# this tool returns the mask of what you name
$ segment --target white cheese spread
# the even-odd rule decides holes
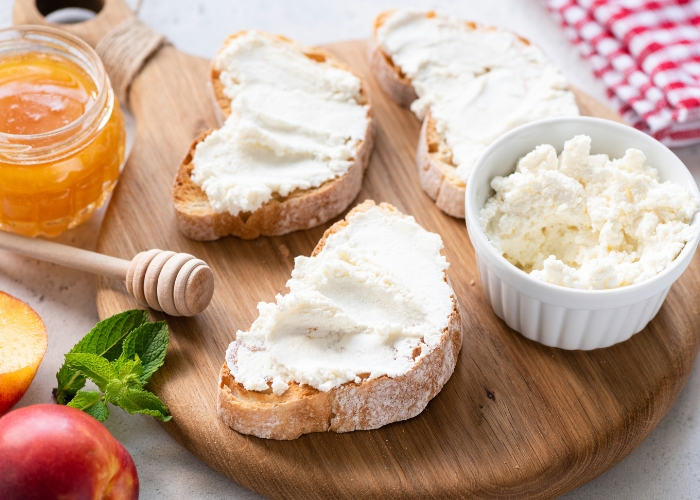
[[[439,16],[427,17],[425,13],[398,10],[390,14],[377,31],[376,35],[381,48],[411,81],[418,97],[410,107],[421,120],[428,109],[436,122],[436,129],[452,151],[452,161],[459,177],[465,183],[475,162],[489,145],[506,132],[522,124],[548,117],[579,115],[574,96],[567,88],[566,80],[537,47],[527,43],[512,33],[492,28],[471,25],[459,20]]]
[[[553,145],[541,145],[520,160],[514,173],[506,177],[495,177],[490,184],[496,193],[487,202],[479,215],[480,223],[494,247],[509,261],[535,278],[558,285],[582,289],[610,289],[641,282],[664,270],[678,255],[686,243],[693,238],[695,231],[689,224],[699,207],[698,200],[686,189],[669,181],[660,182],[657,170],[645,164],[645,155],[637,149],[628,149],[622,158],[611,160],[604,154],[590,155],[591,137],[580,135],[566,142],[559,158]]]
[[[444,277],[448,264],[441,252],[443,245],[441,238],[418,225],[413,218],[382,206],[374,206],[368,210],[351,215],[347,226],[328,237],[321,252],[313,257],[297,256],[291,278],[287,283],[289,294],[276,296],[276,303],[260,303],[258,317],[248,332],[238,331],[226,354],[227,363],[236,380],[248,390],[263,391],[270,389],[276,394],[283,394],[292,382],[308,385],[324,392],[350,381],[358,382],[382,376],[397,377],[407,372],[439,343],[453,308],[452,292]]]
[[[358,143],[363,140],[368,124],[368,106],[359,104],[361,80],[350,72],[326,62],[318,62],[304,55],[301,46],[250,30],[230,40],[216,57],[214,64],[219,71],[225,94],[231,101],[231,113],[222,128],[213,132],[195,148],[192,179],[205,192],[213,209],[220,213],[227,211],[233,215],[257,210],[276,193],[283,197],[298,189],[311,189],[346,173],[352,164]]]

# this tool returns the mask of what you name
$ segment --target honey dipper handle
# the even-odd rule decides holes
[[[124,281],[126,277],[130,262],[125,260],[40,239],[32,239],[2,231],[0,231],[0,248],[19,254],[83,271],[106,276]]]

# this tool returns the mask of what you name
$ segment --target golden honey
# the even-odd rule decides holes
[[[115,186],[124,157],[125,137],[124,120],[101,62],[92,49],[76,37],[49,28],[23,27],[0,31],[0,229],[30,236],[42,235],[54,236],[87,220],[97,208],[103,204]]]

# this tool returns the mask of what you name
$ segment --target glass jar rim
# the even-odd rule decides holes
[[[0,132],[0,153],[3,157],[12,156],[16,154],[29,155],[35,160],[45,156],[49,153],[54,157],[58,149],[73,149],[78,143],[82,144],[91,133],[104,125],[111,114],[114,98],[110,82],[102,61],[92,47],[75,35],[53,27],[38,25],[19,25],[0,30],[0,58],[6,52],[14,52],[23,45],[28,51],[53,52],[62,56],[81,67],[95,83],[97,90],[97,100],[81,116],[60,128],[37,134],[12,134]],[[52,141],[56,141],[43,146],[32,147],[31,143]]]

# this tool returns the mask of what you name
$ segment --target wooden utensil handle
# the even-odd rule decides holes
[[[75,2],[64,0],[45,0],[40,3],[42,10],[38,9],[36,0],[15,0],[13,12],[13,21],[15,25],[28,24],[54,26],[80,37],[94,48],[101,38],[113,28],[125,21],[135,16],[124,0],[104,0],[100,2],[93,2],[96,7],[102,6],[96,16],[90,20],[73,24],[56,25],[46,20],[45,15],[61,8],[75,6]]]
[[[102,275],[121,280],[125,280],[130,262],[125,260],[40,239],[31,239],[17,235],[0,231],[0,248],[11,251],[15,253],[79,270]]]

